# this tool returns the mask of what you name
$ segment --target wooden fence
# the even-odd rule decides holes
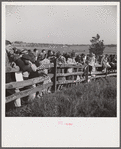
[[[56,90],[58,90],[62,89],[63,86],[67,86],[65,87],[71,86],[71,85],[80,83],[84,81],[88,82],[88,79],[94,79],[101,77],[114,76],[118,75],[116,73],[110,74],[98,72],[95,72],[94,75],[96,75],[90,78],[89,74],[88,73],[88,65],[84,65],[76,64],[78,65],[67,64],[57,65],[57,61],[55,60],[54,64],[44,64],[45,68],[49,70],[48,76],[43,77],[45,76],[37,77],[32,79],[16,82],[11,82],[6,84],[6,90],[17,89],[21,90],[23,88],[29,86],[35,85],[35,87],[31,87],[31,88],[20,91],[15,93],[11,95],[6,97],[6,103],[16,100],[16,99],[24,97],[36,92],[43,92],[41,91],[50,87],[52,87],[54,92],[56,92]],[[6,68],[6,73],[10,73],[15,72],[13,73],[17,72],[15,70],[10,68]],[[51,78],[52,82],[45,84],[43,83],[44,81],[49,79],[49,77]],[[72,73],[68,73],[68,71],[66,70],[71,69],[69,68],[73,69]]]

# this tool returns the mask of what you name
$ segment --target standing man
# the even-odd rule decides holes
[[[14,50],[10,41],[6,40],[6,48],[5,53],[6,51],[5,55],[6,53],[6,71],[7,71],[8,68],[16,71],[11,73],[7,72],[9,73],[6,72],[6,79],[6,83],[9,83],[15,81],[13,82],[18,81],[23,81],[22,73],[20,71],[19,73],[19,68],[13,61],[13,60],[15,56]],[[6,90],[6,96],[8,96],[14,94],[15,92],[19,92],[19,89],[12,89],[10,90]],[[14,106],[16,107],[21,107],[21,99],[19,98],[14,101]],[[8,105],[13,106],[12,104],[12,103]],[[14,63],[14,67],[13,64],[13,62]]]

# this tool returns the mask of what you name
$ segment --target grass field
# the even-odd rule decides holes
[[[50,45],[52,44],[48,45],[43,45],[45,44],[40,45],[36,45],[32,44],[34,45],[30,44],[32,45],[28,44],[30,45],[24,44],[14,44],[14,46],[21,49],[24,48],[32,50],[35,48],[36,48],[41,51],[42,49],[49,50],[59,51],[64,52],[62,51],[67,52],[74,50],[78,53],[82,53],[86,54],[89,53],[89,45],[70,45],[66,46],[58,45]],[[106,46],[104,50],[104,54],[116,54],[117,52],[117,47],[115,46]]]
[[[111,77],[107,78],[103,78],[87,83],[80,84],[76,86],[74,86],[70,88],[65,88],[61,91],[51,94],[43,96],[43,98],[36,98],[33,102],[23,106],[23,107],[6,112],[6,116],[11,117],[17,117],[15,116],[22,117],[116,117],[117,105],[117,88],[116,77]]]

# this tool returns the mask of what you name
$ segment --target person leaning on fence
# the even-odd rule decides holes
[[[61,67],[62,64],[66,64],[66,58],[62,55],[60,51],[59,50],[56,54],[56,61],[57,65]],[[65,82],[66,80],[67,79],[63,76],[59,76],[61,77],[57,77],[57,81],[61,83],[61,82]],[[64,69],[58,68],[57,69],[57,73],[64,73]]]
[[[95,55],[96,54],[92,53],[90,59],[89,65],[89,69],[90,75],[92,71],[95,71],[95,61],[96,63]]]
[[[85,65],[87,57],[84,53],[82,57],[83,65]]]
[[[36,77],[37,77],[37,74],[33,72],[37,71],[36,70],[36,66],[30,61],[32,60],[30,56],[27,54],[23,54],[22,57],[15,58],[15,62],[17,66],[18,65],[20,67],[20,71],[21,70],[23,75],[23,79],[26,80],[30,79],[30,76],[32,77],[31,78]],[[30,94],[27,98],[28,101],[30,101],[34,100],[36,93],[32,93],[34,94]],[[35,85],[31,85],[30,86],[23,88],[25,89],[29,89],[30,88],[37,87]],[[33,73],[35,75],[32,76]]]
[[[81,55],[77,55],[75,59],[77,63],[78,62],[80,64],[84,65],[86,62],[86,55],[82,53]]]
[[[49,62],[54,64],[55,56],[52,50],[48,50],[47,56],[47,60],[48,59],[51,61]]]
[[[29,79],[30,79],[42,76],[47,76],[47,72],[46,74],[47,70],[46,72],[45,69],[43,66],[42,61],[40,62],[39,58],[36,62],[36,58],[35,60],[34,57],[30,54],[26,55],[23,55],[22,58],[23,60],[29,64],[30,64],[30,66],[32,70],[33,71],[30,71],[29,75]],[[34,98],[35,94],[38,96],[36,97],[42,96],[42,92],[40,93],[38,92],[34,94],[30,96],[32,97],[30,98]],[[44,59],[43,58],[44,63],[48,64],[46,63],[49,63]],[[44,80],[43,82],[43,84],[46,84]],[[37,85],[42,84],[42,83],[38,83]],[[36,85],[31,86],[34,87],[36,87]]]
[[[8,83],[18,81],[17,75],[22,75],[17,71],[19,71],[19,67],[13,62],[15,60],[13,59],[15,55],[18,55],[14,53],[15,48],[13,48],[10,41],[6,40],[6,55],[5,53],[6,57],[6,72],[8,67],[9,68],[13,70],[14,71],[16,71],[11,73],[6,73],[6,83]],[[7,104],[6,107],[8,109],[10,105],[10,108],[15,106],[16,107],[21,107],[21,99],[19,98],[17,99],[16,100],[12,102]],[[12,95],[13,94],[20,91],[18,90],[20,89],[13,89],[9,90],[6,90],[6,96]],[[22,81],[23,78],[22,77],[20,81]]]
[[[57,62],[58,65],[61,65],[66,63],[66,59],[65,58],[61,53],[59,50],[56,54]]]
[[[115,54],[112,60],[112,62],[117,64],[117,56]]]
[[[75,59],[75,53],[72,53],[68,55],[67,64],[69,64],[76,65],[77,63]],[[72,73],[73,71],[72,67],[71,69],[70,67],[67,71],[68,73]]]
[[[106,72],[106,69],[111,68],[111,67],[108,61],[108,55],[105,54],[102,59],[101,63],[103,68],[102,72]]]
[[[76,56],[74,52],[73,52],[69,54],[68,53],[67,64],[69,64],[76,65],[77,63],[75,59]],[[67,71],[67,73],[71,73],[75,71],[74,70],[73,68],[68,68]],[[67,79],[67,80],[71,80],[72,78],[72,76],[68,76]]]
[[[38,68],[38,72],[39,76],[48,76],[48,80],[46,80],[42,83],[44,84],[48,84],[47,83],[51,82],[51,80],[49,76],[48,75],[48,69],[46,69],[44,65],[46,64],[50,64],[50,61],[47,57],[46,51],[44,49],[40,54],[39,52],[38,58],[36,62],[37,63],[35,63]],[[43,88],[42,93],[38,94],[38,98],[40,96],[42,96],[42,94],[48,93],[52,92],[49,90],[52,88],[47,88],[49,89],[44,89]]]
[[[76,62],[82,64],[81,57],[81,56],[82,55],[78,54],[75,59]]]
[[[48,80],[46,80],[42,83],[45,84],[52,82],[51,81],[50,77],[48,75],[48,69],[45,68],[43,66],[46,64],[50,64],[50,60],[47,58],[47,54],[44,50],[44,52],[42,52],[40,58],[38,56],[38,62],[41,69],[42,66],[44,68],[42,73],[41,72],[39,73],[43,75],[41,76],[45,75],[48,76]],[[47,89],[45,89],[41,92],[45,93],[48,92],[46,93],[51,93],[51,88],[50,87]],[[39,71],[39,68],[38,69]]]
[[[50,60],[47,58],[47,54],[48,53],[44,52],[45,53],[41,52],[38,57],[37,63],[38,61],[39,65],[50,64]],[[46,69],[44,70],[47,75],[48,73],[48,69]]]

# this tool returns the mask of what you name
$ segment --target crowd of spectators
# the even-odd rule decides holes
[[[42,76],[47,76],[48,74],[48,69],[46,69],[44,68],[44,64],[47,64],[54,63],[54,60],[57,59],[57,64],[60,65],[64,63],[65,64],[70,64],[77,65],[77,64],[81,65],[85,65],[89,64],[89,71],[95,71],[95,65],[101,65],[103,69],[102,71],[106,71],[105,70],[108,66],[109,68],[113,66],[113,65],[117,63],[117,60],[116,55],[111,55],[95,56],[95,54],[93,52],[91,55],[87,54],[88,55],[82,54],[77,54],[73,51],[71,52],[61,53],[60,51],[56,52],[51,50],[46,51],[44,48],[41,52],[37,49],[29,50],[23,49],[21,50],[14,47],[12,47],[12,45],[10,41],[6,41],[6,67],[11,67],[17,71],[15,72],[19,71],[21,72],[19,75],[21,79],[19,80],[17,80],[17,73],[13,74],[14,73],[7,73],[6,76],[6,83],[9,83],[15,81],[19,81],[26,80],[37,77]],[[28,96],[28,101],[31,100],[32,100],[37,96],[43,96],[40,94],[34,93]],[[17,103],[17,99],[15,102],[16,107],[20,107],[21,106],[21,102],[19,98]],[[11,94],[16,91],[9,90],[6,90],[6,94],[7,96],[11,95]],[[73,71],[73,69],[72,68],[68,68],[67,71],[67,73],[72,73]],[[45,84],[52,81],[51,80],[50,77],[48,81],[47,79],[44,83]],[[35,83],[33,86],[30,86],[27,88],[36,87]],[[49,89],[46,91],[49,93],[52,91]]]

